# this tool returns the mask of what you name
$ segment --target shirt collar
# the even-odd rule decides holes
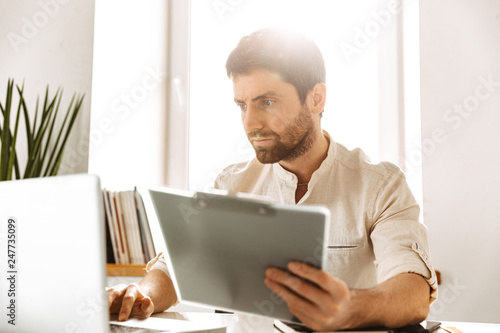
[[[336,151],[336,145],[335,143],[327,131],[323,130],[322,132],[329,142],[329,146],[327,156],[323,161],[320,166],[313,174],[309,183],[309,191],[316,181],[316,179],[329,170],[330,170],[333,165],[334,158]],[[286,170],[278,163],[274,163],[272,166],[274,173],[283,181],[290,186],[295,186],[297,182],[297,178],[296,175]]]

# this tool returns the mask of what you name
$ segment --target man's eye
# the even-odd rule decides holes
[[[239,107],[241,111],[245,111],[247,107],[245,104],[238,104],[238,108]]]
[[[272,105],[274,102],[273,100],[265,100],[264,99],[263,104],[268,107]]]

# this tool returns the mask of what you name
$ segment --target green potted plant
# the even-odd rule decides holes
[[[52,97],[49,92],[49,86],[47,86],[43,103],[39,103],[41,97],[37,97],[34,115],[30,115],[25,97],[24,86],[14,85],[14,80],[9,78],[4,104],[0,97],[0,180],[7,180],[57,175],[62,160],[65,146],[71,131],[82,105],[85,94],[74,94],[64,115],[63,122],[59,126],[57,122],[63,91],[60,87]],[[20,169],[16,146],[20,128],[21,112],[24,120],[27,143],[27,158],[24,170]],[[16,106],[14,99],[17,91],[18,101]]]

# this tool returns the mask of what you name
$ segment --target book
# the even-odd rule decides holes
[[[107,238],[109,238],[109,243],[107,243],[107,246],[111,246],[111,248],[113,255],[113,262],[120,263],[119,260],[120,260],[118,251],[119,247],[118,243],[119,241],[117,238],[116,229],[113,218],[109,195],[108,191],[105,188],[102,192],[103,196],[105,215],[107,227],[106,229],[108,233]],[[107,261],[110,262],[109,258]]]
[[[114,263],[116,262],[115,257],[114,248],[112,245],[111,240],[110,231],[108,223],[105,223],[106,227],[105,233],[106,239],[106,262],[109,263]]]
[[[145,206],[142,198],[140,194],[137,190],[137,188],[134,188],[134,193],[135,205],[142,237],[145,256],[146,261],[149,261],[156,257],[156,252],[148,219],[146,213]]]
[[[127,238],[127,246],[128,244],[130,263],[133,264],[144,264],[145,262],[143,251],[142,252],[141,238],[137,216],[135,209],[135,201],[133,198],[133,193],[130,191],[118,191],[119,202],[119,206],[122,212],[123,222]]]
[[[134,190],[114,191],[103,189],[103,195],[106,223],[108,247],[113,247],[109,251],[109,257],[114,257],[114,260],[108,259],[108,263],[127,264],[144,264],[156,256],[152,235],[143,200],[139,192],[134,187]]]
[[[118,198],[118,193],[113,191],[109,193],[110,195],[110,201],[112,205],[113,217],[114,221],[114,225],[116,225],[116,229],[119,248],[120,264],[130,264],[128,244],[127,239],[127,235],[125,231],[125,226],[123,222],[123,218],[122,215],[120,202]]]

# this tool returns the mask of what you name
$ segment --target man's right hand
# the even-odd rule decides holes
[[[131,315],[145,318],[150,316],[153,314],[155,307],[153,302],[149,296],[144,293],[136,283],[127,285],[122,284],[111,287],[107,289],[108,307],[111,314],[118,314],[118,321],[126,321]]]

